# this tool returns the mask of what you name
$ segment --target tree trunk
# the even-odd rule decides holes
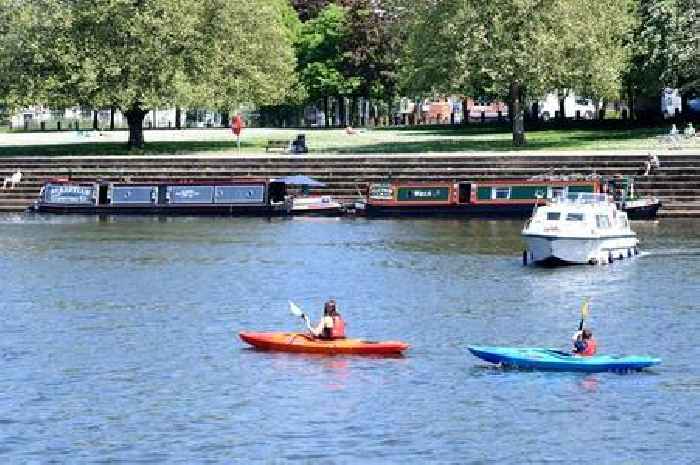
[[[97,130],[99,125],[98,122],[98,110],[93,110],[93,130]]]
[[[512,124],[512,138],[514,146],[522,146],[526,145],[524,121],[524,111],[522,99],[523,97],[523,89],[520,83],[514,82],[511,86],[510,92],[513,111]]]
[[[358,98],[357,96],[353,96],[351,100],[350,107],[350,116],[351,126],[354,127],[359,127],[360,125],[358,117]]]
[[[114,118],[115,110],[115,106],[111,106],[110,109],[110,130],[114,130],[115,125]]]
[[[338,105],[339,115],[340,125],[343,127],[347,127],[345,97],[341,95],[338,99]]]
[[[324,111],[324,128],[329,126],[329,120],[331,115],[329,113],[329,97],[324,95],[323,99]]]
[[[176,129],[181,129],[181,107],[177,106],[175,110],[175,125]]]
[[[128,145],[129,149],[137,148],[142,149],[144,146],[143,121],[148,111],[143,109],[137,104],[123,113],[126,117],[129,130],[129,134]]]
[[[564,121],[566,117],[565,110],[565,101],[566,95],[564,94],[560,94],[559,97],[559,119],[560,123]]]

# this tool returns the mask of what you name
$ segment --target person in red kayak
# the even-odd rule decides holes
[[[597,350],[597,344],[590,329],[587,328],[577,332],[574,336],[574,346],[573,353],[578,355],[585,356],[592,356],[596,354]]]
[[[314,328],[312,330],[313,335],[321,339],[341,339],[345,338],[345,322],[337,311],[335,300],[331,299],[324,304],[324,315],[318,325]]]

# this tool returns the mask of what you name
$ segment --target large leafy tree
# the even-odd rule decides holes
[[[343,46],[343,52],[346,75],[355,77],[358,81],[358,86],[352,95],[362,97],[390,102],[396,94],[400,50],[406,33],[399,25],[401,24],[399,10],[391,1],[367,0],[346,0],[348,37]]]
[[[332,96],[342,96],[350,94],[359,86],[359,79],[346,75],[342,49],[343,45],[348,39],[348,32],[345,9],[334,4],[330,4],[321,11],[317,17],[303,24],[297,43],[297,53],[300,79],[305,87],[308,97],[312,101],[323,100],[327,119],[329,115],[328,106],[328,98]]]
[[[35,0],[31,2],[3,0],[10,5],[6,26],[0,29],[0,56],[8,71],[0,83],[12,105],[41,103],[56,106],[64,106],[76,103],[96,107],[114,106],[123,110],[129,125],[129,146],[142,147],[144,143],[142,125],[148,109],[166,106],[206,106],[214,108],[233,108],[242,102],[271,103],[284,99],[295,86],[293,39],[293,22],[298,21],[287,0],[248,0],[244,2],[181,0]]]
[[[700,91],[700,22],[698,18],[698,5],[696,0],[639,0],[632,42],[634,54],[632,64],[626,76],[626,83],[632,94],[657,98],[664,87],[680,88],[685,96],[694,94]]]
[[[619,84],[621,72],[627,62],[623,38],[629,11],[628,0],[505,0],[485,2],[476,0],[446,0],[426,3],[420,14],[414,16],[417,27],[407,42],[402,82],[411,84],[415,89],[449,92],[457,91],[492,94],[508,100],[511,105],[514,145],[525,145],[524,111],[523,102],[525,94],[538,95],[564,86],[610,97]],[[596,21],[590,21],[591,14],[595,14]]]

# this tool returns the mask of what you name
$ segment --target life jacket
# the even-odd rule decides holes
[[[333,316],[333,326],[331,330],[331,339],[340,339],[345,338],[345,324],[343,320],[340,316]]]
[[[585,340],[586,344],[585,350],[581,352],[579,352],[579,355],[586,356],[592,356],[596,354],[597,350],[597,345],[596,341],[592,338]]]

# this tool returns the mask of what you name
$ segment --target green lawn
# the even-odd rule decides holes
[[[528,144],[524,147],[513,148],[509,128],[496,126],[474,126],[467,128],[416,128],[360,130],[359,134],[349,135],[342,130],[274,129],[244,130],[241,147],[241,153],[264,153],[267,139],[292,139],[299,133],[305,133],[311,153],[325,154],[348,153],[376,154],[381,153],[402,153],[543,150],[559,151],[564,150],[599,150],[648,149],[659,148],[655,136],[668,132],[666,128],[615,130],[597,130],[567,129],[532,131],[527,133]],[[49,145],[0,146],[0,156],[119,155],[195,154],[206,152],[237,153],[236,144],[233,138],[222,132],[216,133],[219,140],[173,141],[149,141],[149,137],[154,138],[167,136],[167,132],[146,131],[146,150],[128,152],[124,143],[110,142],[89,142]]]

